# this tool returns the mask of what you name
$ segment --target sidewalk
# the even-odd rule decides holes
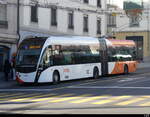
[[[5,81],[4,74],[3,72],[0,72],[0,88],[4,88],[9,87],[17,82],[15,81],[10,78],[9,79],[8,81]]]
[[[146,68],[150,68],[150,61],[148,62],[141,62],[139,63],[137,68],[139,69]]]

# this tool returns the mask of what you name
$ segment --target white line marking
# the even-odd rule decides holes
[[[127,78],[117,81],[120,82],[126,82],[130,81],[139,80],[140,78],[142,81],[145,77],[140,77],[136,78]]]
[[[73,86],[69,86],[71,87],[67,87],[70,88],[81,89],[79,88],[84,89],[148,89],[149,91],[150,87],[120,87],[116,86],[108,87],[102,87],[94,86],[90,87],[82,86],[75,86],[77,87]]]
[[[133,81],[127,82],[123,82],[125,83],[120,84],[120,88],[121,87],[132,84],[140,83],[148,81],[150,81],[150,79],[145,79],[147,80],[139,80],[132,82]],[[119,85],[118,84],[118,86],[119,86]]]
[[[67,88],[66,86],[66,90],[68,88],[69,89],[73,88],[74,89],[142,89],[149,90],[150,88],[150,87],[126,87],[112,86],[108,87],[98,86],[92,86],[90,87],[86,86],[88,87],[84,86],[68,86]],[[0,92],[7,92],[5,91],[10,92],[16,92],[14,91],[18,92],[20,91],[23,92],[33,92],[31,91],[39,92],[52,91],[57,89],[0,89]]]
[[[13,91],[19,92],[19,91],[23,92],[27,92],[32,91],[30,92],[35,91],[39,92],[46,91],[52,91],[56,89],[0,89],[0,92],[7,92],[5,91],[11,92],[15,92]]]

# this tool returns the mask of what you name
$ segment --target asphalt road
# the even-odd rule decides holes
[[[141,69],[137,70],[137,72],[126,75],[118,75],[103,77],[98,78],[100,79],[88,79],[71,81],[63,82],[57,85],[48,84],[32,85],[28,85],[20,86],[13,82],[9,87],[0,87],[0,113],[6,113],[13,114],[11,113],[28,114],[150,114],[150,71],[147,67],[146,69]]]

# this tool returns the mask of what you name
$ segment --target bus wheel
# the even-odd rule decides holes
[[[99,71],[97,67],[95,67],[93,71],[93,78],[95,79],[99,78]]]
[[[128,66],[126,64],[124,67],[124,74],[128,74],[129,73],[128,68]]]
[[[53,84],[58,84],[60,80],[60,76],[58,72],[56,70],[53,74]]]

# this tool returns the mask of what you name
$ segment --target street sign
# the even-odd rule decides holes
[[[128,10],[139,9],[143,9],[143,1],[141,0],[128,0],[124,1],[124,8],[123,6],[124,10]]]

